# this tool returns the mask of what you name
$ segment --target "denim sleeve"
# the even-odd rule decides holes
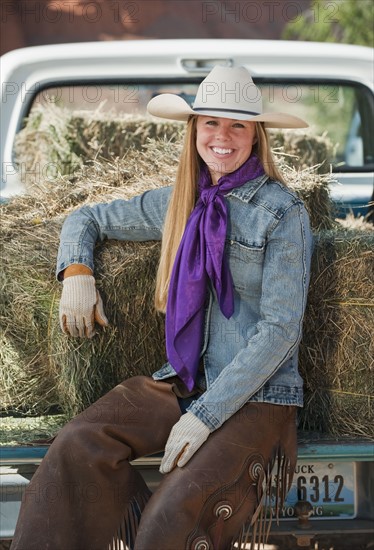
[[[93,252],[96,242],[108,239],[136,241],[161,240],[162,236],[162,230],[171,190],[170,186],[148,191],[129,200],[116,200],[109,203],[98,204],[94,206],[85,206],[70,214],[65,221],[62,228],[58,253],[56,273],[58,278],[60,272],[73,263],[83,264],[94,270]]]
[[[201,420],[213,431],[221,426],[225,421],[242,407],[271,377],[282,364],[296,352],[302,335],[302,324],[306,303],[310,272],[310,263],[312,248],[312,237],[308,216],[302,204],[298,202],[292,205],[278,222],[269,235],[265,253],[260,313],[260,320],[257,324],[255,334],[247,340],[247,344],[222,371],[205,393],[196,400],[188,409]]]

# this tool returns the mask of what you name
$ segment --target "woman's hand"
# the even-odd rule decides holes
[[[185,465],[206,440],[210,433],[209,428],[191,412],[187,412],[186,414],[182,415],[179,421],[173,426],[166,444],[164,456],[161,463],[160,470],[161,473],[168,473],[177,466],[181,467]]]
[[[98,291],[95,285],[95,278],[91,275],[73,275],[64,278],[63,285],[63,289],[60,304],[59,313],[61,329],[67,334],[76,337],[81,337],[92,338],[95,333],[95,321],[103,327],[108,325],[108,321],[104,312],[102,300]]]

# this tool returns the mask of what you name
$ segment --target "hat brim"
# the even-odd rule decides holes
[[[147,106],[147,111],[152,115],[161,118],[178,121],[187,121],[191,115],[197,115],[226,118],[241,120],[264,122],[266,127],[273,128],[305,128],[309,126],[304,120],[296,116],[285,113],[264,113],[256,115],[228,110],[206,110],[200,109],[197,111],[193,110],[184,99],[175,94],[164,93],[154,97],[149,102]]]

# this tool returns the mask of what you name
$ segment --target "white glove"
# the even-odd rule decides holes
[[[206,440],[210,434],[209,428],[191,412],[187,412],[181,416],[180,420],[173,426],[166,444],[164,456],[161,463],[160,472],[165,474],[169,472],[177,466],[181,467],[185,465]]]
[[[63,284],[63,289],[59,309],[60,325],[63,332],[75,337],[83,337],[92,338],[95,333],[95,320],[102,326],[108,325],[108,321],[104,313],[102,300],[95,286],[95,278],[91,275],[74,275],[64,279]]]

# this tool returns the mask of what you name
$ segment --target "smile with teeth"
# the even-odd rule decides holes
[[[234,151],[233,149],[229,149],[216,147],[212,147],[212,151],[217,154],[220,155],[226,155],[230,154]]]

